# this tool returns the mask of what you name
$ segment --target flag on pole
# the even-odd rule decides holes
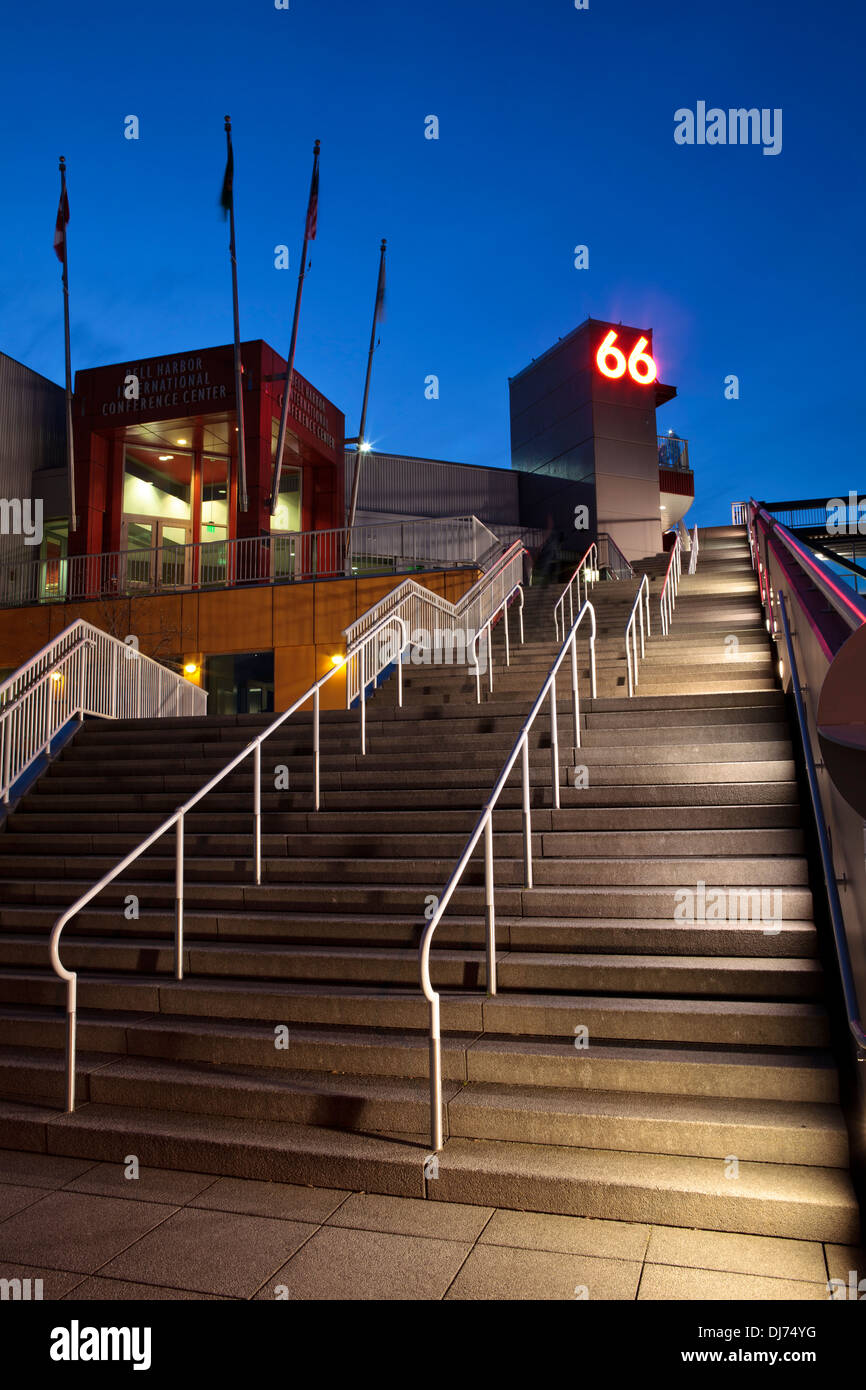
[[[66,226],[70,219],[68,199],[64,181],[61,191],[57,214],[53,244],[55,253],[60,262],[64,263],[66,255]]]
[[[318,164],[318,157],[314,161],[314,166],[312,175],[305,228],[305,240],[316,240],[317,224],[319,179]]]
[[[374,316],[374,323],[379,323],[384,322],[386,306],[385,299],[385,273],[384,242],[383,245],[383,253],[381,257],[379,279],[378,283]]]
[[[229,133],[227,159],[220,199],[220,205],[223,210],[224,217],[228,216],[232,206],[233,194],[233,149]]]

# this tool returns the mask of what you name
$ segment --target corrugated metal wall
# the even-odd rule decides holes
[[[437,517],[474,515],[488,524],[498,522],[514,525],[519,523],[518,478],[511,470],[463,465],[445,461],[370,452],[362,456],[357,521],[375,520],[384,517]],[[356,454],[348,450],[345,455],[345,496],[350,498]]]
[[[65,404],[63,388],[0,352],[0,499],[32,499],[41,492],[33,486],[33,474],[41,469],[63,467],[65,462]],[[11,561],[23,557],[31,559],[38,554],[38,546],[26,546],[21,535],[0,535],[0,560]]]

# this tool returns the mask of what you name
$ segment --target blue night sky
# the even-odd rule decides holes
[[[3,91],[2,350],[57,381],[63,374],[61,271],[52,251],[60,152],[68,160],[73,367],[77,368],[229,342],[232,330],[227,230],[217,206],[225,159],[223,114],[234,119],[242,335],[287,351],[314,137],[322,139],[319,233],[303,305],[296,367],[347,413],[347,434],[356,434],[381,236],[388,237],[388,312],[375,362],[367,435],[383,450],[508,466],[508,378],[589,315],[652,328],[661,380],[677,385],[680,398],[659,410],[658,426],[689,437],[698,497],[689,521],[724,522],[730,501],[753,490],[766,499],[862,490],[864,339],[862,99],[863,14],[850,2],[696,5],[694,0],[595,0],[582,12],[569,0],[444,0],[423,6],[402,0],[291,0],[287,12],[269,1],[73,6],[52,3],[6,10],[0,71]],[[673,140],[675,109],[717,106],[783,108],[783,148],[679,146]],[[276,244],[290,245],[291,270],[274,269]],[[590,269],[573,268],[575,245],[589,245]],[[123,120],[139,116],[141,139],[123,139]],[[424,400],[424,378],[440,378],[440,400]],[[724,378],[739,376],[740,400],[724,399]],[[440,140],[424,139],[424,117],[440,120]]]

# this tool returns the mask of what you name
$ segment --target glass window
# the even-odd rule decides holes
[[[128,444],[125,449],[123,495],[123,510],[125,515],[153,517],[169,520],[189,521],[191,516],[192,453],[167,449],[161,450]]]
[[[202,542],[214,542],[223,541],[228,537],[229,531],[228,521],[229,475],[229,462],[228,458],[204,454],[202,459],[201,518],[200,538]]]
[[[301,471],[297,468],[289,468],[284,466],[281,472],[277,510],[271,518],[270,527],[273,532],[296,532],[301,530]]]

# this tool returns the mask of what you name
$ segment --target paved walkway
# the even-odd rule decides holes
[[[0,1280],[41,1279],[44,1299],[378,1299],[691,1300],[695,1299],[828,1300],[828,1278],[866,1277],[866,1254],[852,1247],[523,1212],[152,1169],[131,1180],[118,1165],[3,1149],[0,1153]]]

